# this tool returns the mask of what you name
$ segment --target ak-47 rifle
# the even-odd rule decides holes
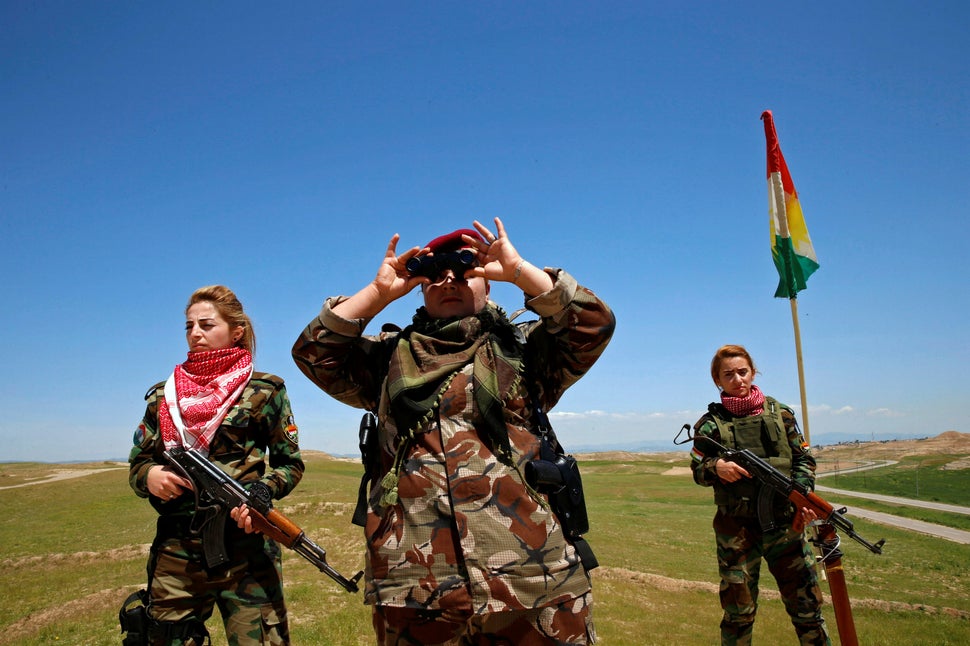
[[[774,494],[779,494],[789,499],[797,509],[807,508],[813,512],[821,522],[833,525],[840,530],[875,554],[881,554],[884,538],[873,545],[855,532],[853,523],[845,517],[846,508],[837,509],[805,486],[775,468],[748,449],[734,450],[727,447],[707,436],[689,434],[686,440],[679,442],[675,438],[675,443],[682,444],[691,440],[705,456],[717,455],[727,461],[734,462],[748,471],[751,476],[762,483],[757,505],[763,530],[775,529],[769,515]],[[690,426],[685,424],[677,437],[686,429],[690,430]]]
[[[273,507],[268,487],[252,487],[249,492],[238,482],[230,477],[196,450],[191,448],[175,447],[165,452],[165,456],[182,475],[193,482],[196,501],[196,510],[189,529],[195,536],[201,533],[207,566],[213,567],[227,561],[228,557],[224,542],[224,528],[229,511],[241,505],[248,505],[254,528],[270,538],[297,552],[349,592],[358,592],[358,580],[364,575],[362,570],[348,580],[326,562],[326,551],[308,538],[300,528]]]
[[[762,483],[758,501],[759,519],[765,529],[774,528],[766,513],[775,494],[783,495],[796,506],[796,512],[807,507],[818,519],[818,536],[811,541],[821,550],[821,559],[828,577],[831,596],[841,643],[845,646],[859,646],[855,629],[841,559],[840,541],[836,528],[841,530],[875,554],[881,554],[885,538],[872,544],[855,532],[853,523],[845,517],[846,508],[837,509],[805,486],[779,471],[748,449],[738,450],[729,449],[708,436],[692,434],[690,424],[685,424],[674,439],[675,444],[683,444],[692,441],[699,451],[707,456],[715,455],[741,466],[754,478]],[[680,441],[681,434],[687,431],[686,439]]]

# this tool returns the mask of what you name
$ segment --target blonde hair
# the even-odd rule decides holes
[[[255,355],[255,335],[251,320],[244,311],[241,303],[232,290],[222,285],[210,285],[198,289],[191,295],[186,307],[186,314],[190,307],[199,302],[209,302],[215,307],[221,317],[229,324],[230,328],[242,327],[243,335],[235,345],[243,348]]]
[[[750,365],[752,372],[757,373],[757,370],[753,360],[747,350],[742,345],[729,345],[722,345],[716,352],[711,363],[711,375],[715,385],[719,384],[718,377],[721,365],[723,361],[729,358],[740,357],[745,359]]]

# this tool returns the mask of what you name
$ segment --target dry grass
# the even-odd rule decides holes
[[[0,529],[0,644],[118,644],[117,612],[124,597],[143,583],[147,548],[153,533],[154,511],[129,491],[124,470],[114,463],[79,465],[0,464],[0,487],[38,482],[30,486],[0,488],[0,505],[6,518]],[[718,609],[709,490],[694,486],[684,471],[686,453],[583,456],[582,463],[593,529],[589,538],[603,566],[593,572],[597,630],[602,644],[717,644]],[[847,579],[857,628],[862,643],[970,644],[970,592],[963,579],[970,547],[858,521],[857,527],[864,536],[887,536],[886,554],[876,557],[850,541],[844,548]],[[305,480],[280,508],[328,551],[329,562],[347,576],[361,567],[362,535],[350,522],[360,467],[354,462],[311,453]],[[283,556],[293,644],[373,644],[369,612],[358,595],[349,595],[297,555],[289,551]],[[756,632],[759,643],[794,643],[793,633],[769,579],[763,592]],[[841,459],[886,459],[887,446],[851,446],[822,449],[821,460],[840,451]],[[897,455],[931,446],[953,463],[970,455],[961,443],[970,436],[960,436],[941,449],[934,444],[894,446]],[[217,645],[226,643],[216,619],[209,624]],[[826,611],[835,643],[839,644],[830,607]],[[91,472],[68,480],[62,474]]]

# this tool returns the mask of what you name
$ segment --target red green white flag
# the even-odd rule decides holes
[[[819,266],[801,209],[796,191],[780,148],[771,111],[766,109],[761,116],[764,125],[767,147],[767,174],[771,236],[771,254],[780,277],[775,297],[793,299],[798,292],[806,288],[807,279]]]

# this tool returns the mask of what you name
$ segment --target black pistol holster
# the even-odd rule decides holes
[[[530,382],[530,395],[533,405],[533,418],[540,441],[540,458],[525,464],[524,474],[527,484],[535,490],[548,495],[550,505],[560,524],[567,540],[573,545],[587,572],[599,566],[592,548],[582,535],[589,531],[589,523],[582,483],[577,460],[571,455],[566,454],[558,440]]]

